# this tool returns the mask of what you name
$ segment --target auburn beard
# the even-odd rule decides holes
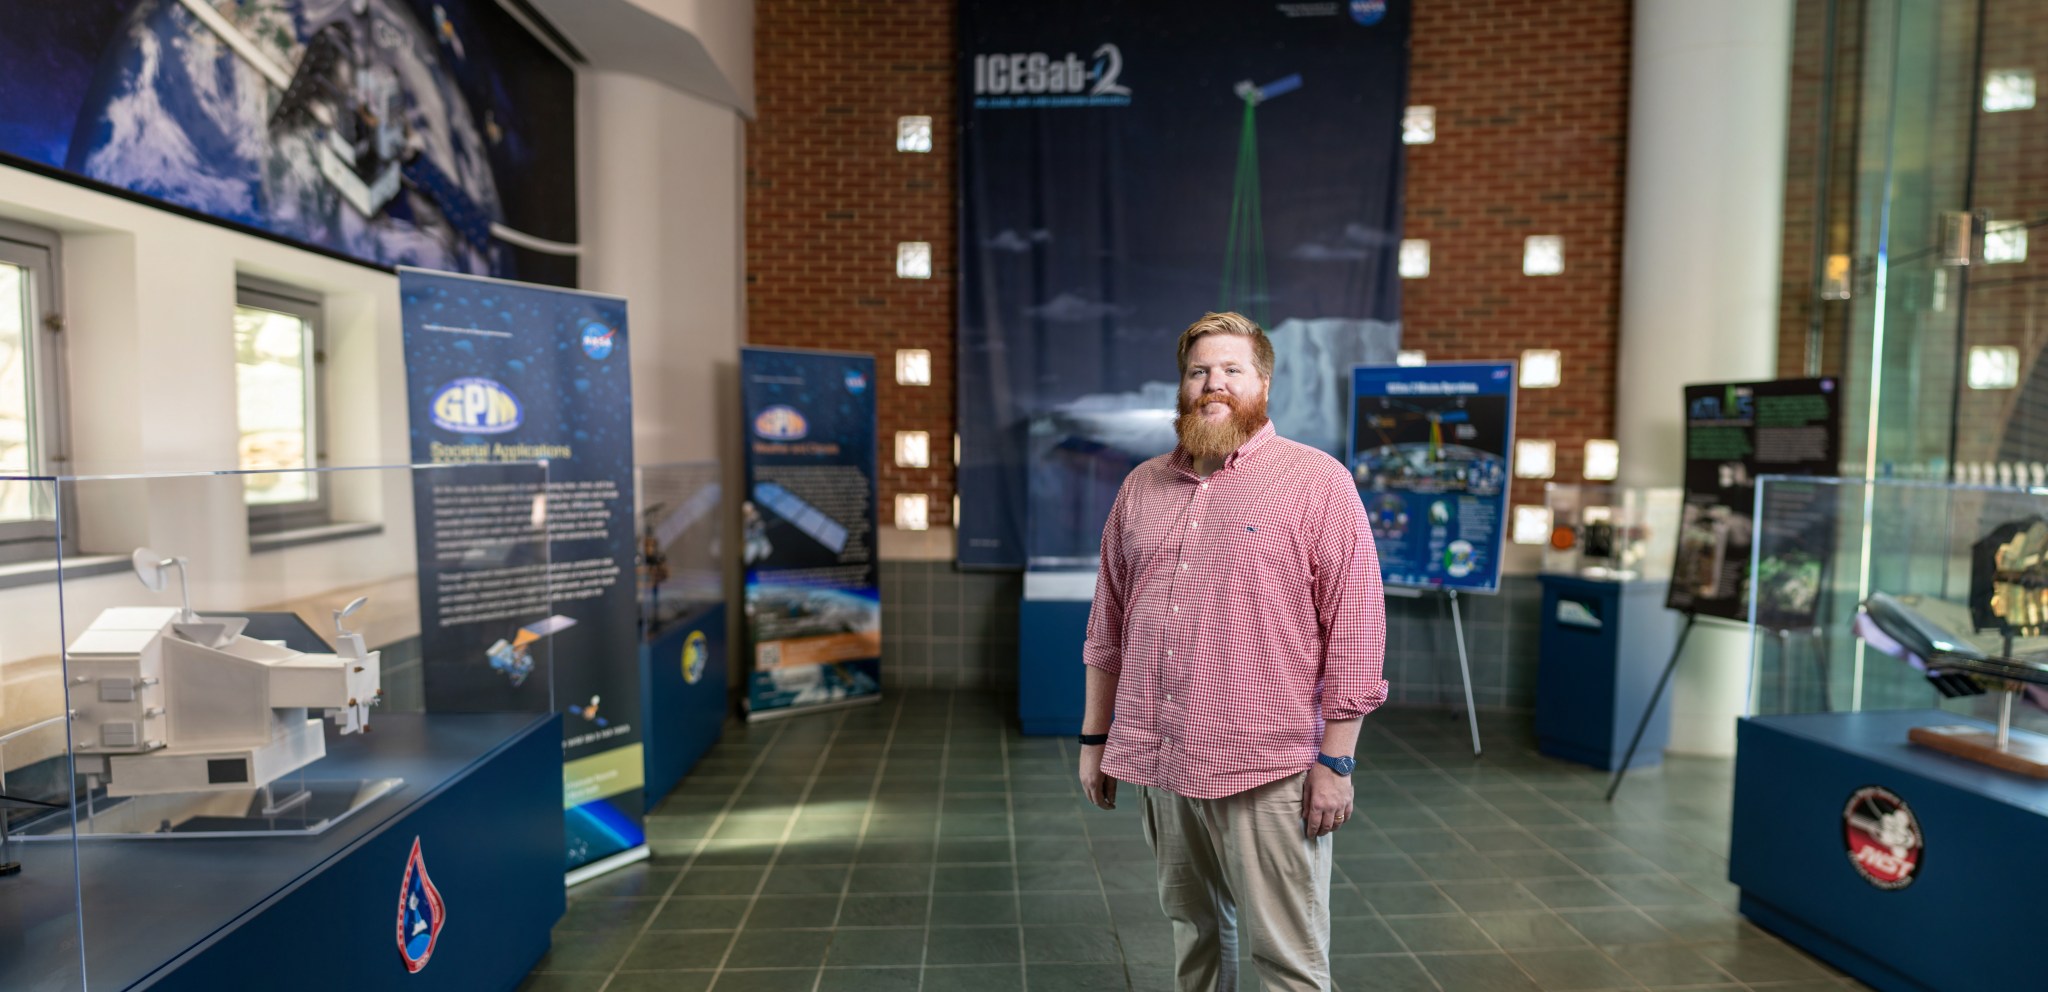
[[[1175,426],[1181,448],[1195,459],[1222,459],[1234,452],[1267,423],[1267,398],[1263,395],[1249,402],[1227,394],[1214,394],[1191,402],[1184,395],[1179,402],[1179,414]],[[1218,401],[1231,407],[1229,417],[1220,421],[1210,421],[1203,416],[1201,408]]]

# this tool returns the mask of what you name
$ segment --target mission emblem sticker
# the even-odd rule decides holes
[[[1861,877],[1875,887],[1886,890],[1903,889],[1912,883],[1922,863],[1924,841],[1917,819],[1905,802],[1889,790],[1876,786],[1867,786],[1854,791],[1842,813],[1845,845],[1850,863]]]

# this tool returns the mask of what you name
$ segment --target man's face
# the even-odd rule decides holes
[[[1199,338],[1190,349],[1183,369],[1177,427],[1183,447],[1196,458],[1220,458],[1235,450],[1266,422],[1268,384],[1254,366],[1252,338],[1235,335],[1212,334]]]

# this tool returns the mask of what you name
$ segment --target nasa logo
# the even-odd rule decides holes
[[[708,639],[703,631],[693,631],[687,638],[683,648],[681,662],[682,673],[686,683],[694,685],[700,681],[704,673],[706,661],[708,657]]]
[[[754,429],[758,436],[772,440],[795,441],[806,436],[808,428],[806,418],[798,411],[790,406],[777,404],[762,410],[755,418]]]
[[[1386,13],[1386,0],[1349,0],[1348,7],[1353,20],[1364,26],[1373,26],[1383,19]]]
[[[1858,875],[1875,887],[1890,891],[1902,889],[1911,884],[1923,862],[1924,839],[1914,814],[1902,799],[1888,790],[1877,786],[1866,786],[1853,792],[1843,810],[1844,841],[1850,863]]]
[[[420,838],[416,835],[405,869],[399,894],[396,939],[402,958],[409,973],[418,973],[427,966],[446,920],[445,902],[429,876],[422,856]]]
[[[522,411],[518,400],[505,386],[491,379],[479,377],[464,377],[449,382],[436,393],[430,404],[431,417],[435,425],[450,431],[469,434],[492,434],[510,431],[518,427],[522,420]]]
[[[867,377],[862,371],[855,369],[849,369],[845,371],[844,380],[846,388],[851,392],[857,395],[865,391],[867,384]]]
[[[581,327],[580,339],[582,348],[589,357],[595,360],[602,360],[608,357],[614,349],[616,330],[597,320],[586,320]]]

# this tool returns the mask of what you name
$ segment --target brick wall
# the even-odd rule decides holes
[[[757,0],[756,15],[756,119],[747,130],[746,270],[749,344],[872,352],[878,359],[881,523],[889,524],[898,492],[928,492],[932,523],[950,523],[955,265],[954,144],[954,2],[943,0]],[[893,354],[897,348],[927,348],[933,353],[933,385],[903,388],[894,382]],[[900,429],[931,432],[933,467],[903,470],[893,465],[893,434]],[[903,280],[894,275],[895,245],[906,240],[932,244],[933,272],[930,280]],[[895,151],[896,120],[903,115],[928,115],[934,119],[934,148],[928,154]]]
[[[1409,103],[1436,108],[1436,142],[1409,148],[1405,237],[1430,240],[1431,273],[1403,284],[1403,347],[1424,350],[1431,360],[1518,358],[1524,348],[1556,348],[1563,352],[1562,386],[1521,392],[1518,405],[1517,436],[1557,442],[1557,480],[1578,481],[1586,438],[1612,438],[1628,108],[1630,2],[1607,0],[1568,7],[1526,0],[1424,0],[1415,6]],[[1563,235],[1566,267],[1559,277],[1522,275],[1523,238],[1532,235]],[[1541,503],[1541,482],[1516,481],[1514,503]]]
[[[1423,0],[1413,20],[1411,102],[1437,108],[1438,141],[1409,149],[1406,235],[1432,241],[1432,274],[1404,284],[1405,345],[1440,359],[1515,358],[1526,348],[1561,348],[1566,362],[1562,388],[1521,394],[1518,433],[1558,442],[1558,479],[1577,480],[1586,437],[1611,437],[1626,140],[1630,3],[1607,0],[1566,8],[1533,0]],[[747,240],[749,343],[872,351],[887,365],[896,347],[928,347],[934,357],[933,387],[897,387],[885,368],[879,393],[881,437],[906,428],[932,431],[936,466],[930,470],[882,469],[883,522],[896,492],[929,492],[935,523],[950,516],[954,302],[953,96],[954,4],[949,0],[757,0],[756,68],[758,118],[748,130]],[[1564,275],[1538,278],[1520,274],[1524,236],[1558,234],[1567,239]],[[894,244],[907,239],[933,243],[935,276],[928,282],[898,280],[893,271]],[[898,154],[893,144],[895,118],[905,114],[930,114],[938,137],[932,154]],[[1541,502],[1541,483],[1517,482],[1515,502]]]

